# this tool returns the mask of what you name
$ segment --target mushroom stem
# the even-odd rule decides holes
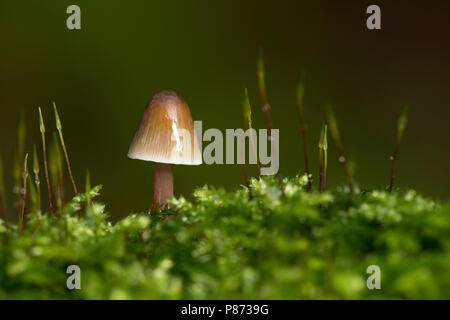
[[[154,212],[158,207],[163,208],[167,208],[167,200],[173,197],[173,165],[171,164],[159,163],[155,162],[154,167],[154,182],[153,201],[152,212]]]

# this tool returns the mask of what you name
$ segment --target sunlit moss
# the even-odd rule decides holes
[[[195,191],[193,201],[180,198],[171,200],[172,209],[151,215],[145,214],[132,214],[115,223],[109,221],[104,205],[94,199],[101,192],[99,186],[79,194],[67,204],[59,218],[51,217],[48,213],[41,216],[41,228],[34,219],[29,219],[21,235],[16,224],[0,222],[0,298],[161,299],[247,299],[320,299],[341,298],[345,299],[374,298],[448,298],[450,294],[450,210],[449,204],[440,204],[411,190],[391,193],[381,190],[351,194],[340,189],[321,193],[306,191],[308,181],[306,175],[284,179],[285,195],[281,195],[276,177],[251,180],[253,199],[249,200],[246,189],[242,188],[231,192],[206,186]],[[83,289],[70,291],[66,287],[66,267],[72,264],[80,265]],[[381,290],[370,290],[366,288],[367,267],[374,264],[381,268]],[[82,218],[77,217],[80,208],[83,212]]]

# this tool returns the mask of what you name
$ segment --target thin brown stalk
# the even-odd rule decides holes
[[[41,210],[41,190],[40,185],[36,184],[37,198],[37,206],[39,213]]]
[[[337,150],[339,158],[339,162],[342,166],[344,170],[345,174],[347,178],[348,188],[349,186],[350,193],[353,193],[354,188],[353,184],[353,176],[346,159],[342,141],[339,130],[338,124],[332,108],[330,105],[326,105],[326,109],[328,121],[332,138]]]
[[[327,165],[328,161],[327,156],[328,143],[327,138],[327,126],[325,123],[322,128],[322,129],[318,146],[319,148],[319,192],[324,192],[326,188],[327,176]]]
[[[56,124],[60,139],[61,144],[65,158],[66,163],[69,175],[75,195],[78,193],[76,184],[74,179],[73,176],[70,162],[69,157],[66,146],[64,140],[62,130],[62,124],[55,103],[53,103],[54,110],[55,114]]]
[[[264,114],[266,120],[268,133],[268,137],[269,141],[272,141],[272,131],[273,127],[272,122],[271,109],[270,105],[268,101],[266,88],[265,75],[265,70],[263,52],[261,48],[257,64],[257,74],[258,84],[262,106],[262,110]],[[281,192],[282,192],[283,197],[285,193],[280,170],[279,169],[276,175],[279,182]]]
[[[0,158],[0,217],[6,222],[8,221],[8,217],[6,204],[6,200],[4,182],[4,178],[3,161],[1,155]]]
[[[36,145],[34,145],[33,148],[33,166],[34,178],[34,182],[36,186],[37,200],[37,208],[40,213],[41,210],[41,198],[40,179],[39,175],[40,169],[39,162]]]
[[[64,198],[63,161],[62,154],[58,139],[56,132],[54,132],[53,137],[53,142],[50,147],[49,152],[49,159],[50,175],[53,186],[56,186],[54,194],[56,201],[57,210],[61,211],[64,205]]]
[[[395,176],[395,166],[397,158],[397,156],[399,148],[399,144],[397,142],[392,156],[391,157],[391,167],[390,176],[390,180],[389,189],[388,187],[389,192],[392,192],[394,184]]]
[[[261,172],[259,160],[255,144],[252,127],[251,110],[251,106],[248,94],[247,88],[245,88],[245,92],[243,105],[244,115],[244,131],[250,130],[249,134],[249,138],[252,149],[252,151],[256,160],[257,169],[258,177],[261,178]]]
[[[245,162],[241,164],[241,166],[244,182],[247,188],[248,192],[249,199],[252,200],[253,198],[252,192],[248,176],[246,167]],[[245,144],[243,144],[242,148],[244,149],[241,151],[245,153]],[[247,130],[247,126],[244,125],[244,130]]]
[[[391,157],[391,165],[390,180],[389,189],[388,187],[389,192],[392,192],[394,184],[395,176],[395,166],[399,149],[402,139],[405,128],[406,130],[407,120],[407,115],[408,109],[409,108],[405,107],[400,117],[399,118],[397,128],[397,135],[396,142],[393,154]]]
[[[22,232],[25,226],[25,211],[27,199],[27,191],[28,171],[27,165],[28,159],[28,154],[26,154],[25,157],[23,169],[23,198],[21,212],[20,227],[20,231]]]
[[[42,114],[41,108],[39,106],[40,129],[42,141],[43,155],[44,168],[46,181],[47,185],[49,204],[49,209],[52,216],[56,216],[55,215],[52,198],[52,194],[49,176],[47,158],[47,153],[45,135],[45,127],[43,119]]]
[[[271,139],[271,131],[273,127],[272,124],[271,108],[269,103],[268,102],[266,89],[265,76],[265,71],[263,53],[261,49],[257,65],[257,75],[260,94],[262,105],[262,110],[265,116],[268,132],[269,130],[269,139]]]
[[[280,189],[282,196],[285,196],[285,190],[283,182],[283,179],[281,173],[278,172],[276,175],[280,188]]]
[[[307,190],[311,190],[312,186],[310,173],[309,166],[308,156],[307,139],[307,127],[304,120],[303,108],[304,102],[303,104],[304,90],[304,74],[302,76],[297,89],[297,110],[298,118],[300,125],[303,143],[304,163],[305,168],[305,172],[307,175],[308,182],[307,186]]]

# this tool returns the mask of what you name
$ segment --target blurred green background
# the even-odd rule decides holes
[[[300,131],[295,108],[295,92],[301,71],[306,71],[305,117],[309,125],[309,148],[313,174],[317,172],[317,144],[326,102],[334,105],[347,155],[357,163],[356,179],[362,188],[384,187],[389,183],[390,157],[394,144],[397,118],[405,104],[410,106],[409,123],[399,155],[397,167],[397,186],[415,188],[433,197],[448,198],[450,187],[448,137],[450,63],[449,21],[450,3],[442,1],[429,1],[420,5],[405,1],[378,2],[382,11],[382,31],[368,31],[365,25],[367,1],[193,1],[42,1],[0,0],[0,151],[4,158],[8,191],[12,189],[11,169],[16,142],[16,125],[19,112],[25,111],[27,123],[27,151],[31,151],[33,143],[40,145],[37,112],[37,105],[43,108],[50,140],[54,125],[51,103],[56,100],[62,118],[64,133],[77,183],[83,187],[86,168],[90,168],[93,184],[104,184],[103,199],[114,218],[122,217],[132,211],[146,211],[150,207],[152,195],[152,163],[127,159],[127,152],[147,101],[159,90],[172,89],[181,94],[190,106],[194,119],[203,121],[203,128],[234,128],[243,126],[241,104],[244,87],[248,87],[253,108],[254,127],[265,128],[256,81],[256,61],[259,46],[264,49],[268,93],[275,128],[280,128],[280,168],[283,175],[294,175],[304,170]],[[234,188],[243,182],[239,165],[175,166],[175,194],[188,196],[194,188],[206,184]],[[344,184],[345,178],[332,143],[329,153],[329,187]],[[74,3],[81,7],[82,30],[71,31],[66,28],[66,7]],[[70,185],[67,180],[66,192],[70,194]]]

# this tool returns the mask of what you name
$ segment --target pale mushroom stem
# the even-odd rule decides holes
[[[158,208],[167,208],[167,200],[173,197],[173,165],[171,164],[160,163],[154,162],[154,183],[153,200],[152,213]]]

